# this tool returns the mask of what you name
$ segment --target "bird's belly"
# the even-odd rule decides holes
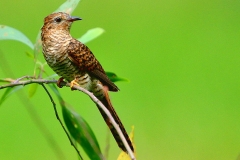
[[[93,77],[92,77],[86,72],[84,72],[80,71],[79,67],[77,66],[67,57],[69,55],[58,54],[56,55],[62,55],[60,56],[52,55],[48,55],[48,57],[45,57],[46,60],[49,65],[58,75],[62,77],[69,82],[73,81],[74,80],[83,88],[87,89],[89,91],[93,92],[93,93],[96,97],[101,98],[104,96],[103,86],[101,82],[97,79]]]
[[[92,80],[88,73],[84,72],[81,72],[79,68],[69,59],[68,60],[67,54],[66,56],[60,57],[49,58],[52,60],[50,61],[49,61],[46,59],[49,65],[58,75],[62,77],[69,82],[76,80],[76,81],[81,87],[86,89],[90,91],[92,90]]]

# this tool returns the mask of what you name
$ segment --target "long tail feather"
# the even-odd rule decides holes
[[[126,140],[132,151],[134,151],[134,150],[133,146],[125,129],[119,118],[112,105],[110,101],[110,99],[108,95],[107,90],[105,90],[105,94],[104,98],[100,99],[101,101],[104,105],[109,111],[116,122],[119,126]],[[110,121],[108,117],[102,109],[98,107],[104,119],[111,131],[115,139],[118,144],[118,145],[123,151],[127,152],[127,151],[121,139],[116,130]]]

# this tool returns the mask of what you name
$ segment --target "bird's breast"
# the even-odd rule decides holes
[[[65,79],[69,82],[76,80],[77,83],[82,87],[94,93],[94,95],[100,98],[103,96],[103,90],[101,82],[93,77],[92,77],[86,72],[82,70],[80,70],[80,66],[77,65],[77,64],[70,60],[68,53],[69,45],[72,38],[73,37],[65,36],[59,36],[59,33],[53,33],[49,34],[42,34],[42,41],[43,51],[44,57],[48,64],[57,74]]]

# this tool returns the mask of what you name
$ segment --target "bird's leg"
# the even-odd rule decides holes
[[[79,81],[79,77],[77,76],[76,75],[75,79],[70,82],[70,86],[71,90],[76,90],[72,88],[74,84],[75,85],[79,86],[79,84],[77,82]]]
[[[62,77],[58,79],[57,84],[58,87],[60,88],[64,87],[61,85],[61,82],[63,82],[64,78]]]

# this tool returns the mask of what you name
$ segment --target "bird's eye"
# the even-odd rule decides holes
[[[58,17],[54,19],[56,20],[55,21],[58,23],[62,21],[63,20],[59,17]]]

